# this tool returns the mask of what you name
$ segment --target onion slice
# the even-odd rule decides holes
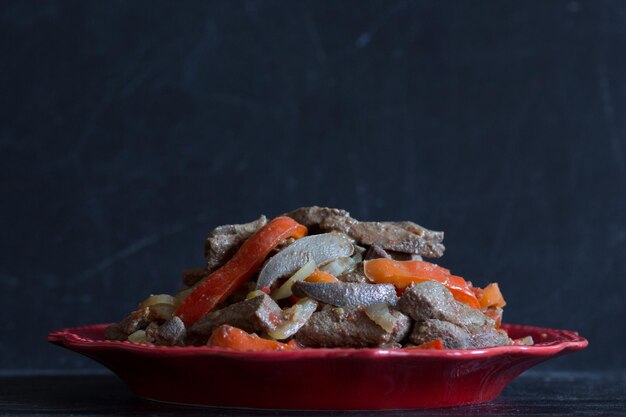
[[[128,341],[134,343],[146,343],[147,340],[146,335],[144,330],[138,330],[128,336]]]
[[[349,257],[343,257],[335,260],[321,267],[320,266],[320,270],[331,274],[336,277],[341,275],[345,273],[351,272],[355,267],[357,262],[353,258]]]
[[[279,300],[284,299],[289,297],[293,294],[292,289],[293,284],[297,281],[302,281],[314,272],[316,268],[316,264],[312,259],[303,266],[292,276],[288,280],[284,282],[282,286],[272,292],[271,297],[275,300]]]
[[[307,297],[301,299],[294,305],[283,312],[286,318],[277,328],[268,332],[268,335],[275,340],[283,340],[288,338],[295,334],[308,320],[316,310],[318,305],[316,301]]]
[[[385,303],[376,303],[365,308],[365,312],[368,317],[387,332],[387,333],[391,333],[393,330],[397,321],[396,317],[392,315],[387,304]]]
[[[246,300],[258,297],[259,296],[266,295],[266,293],[260,290],[253,290],[255,291],[250,291],[246,296]]]
[[[168,294],[160,294],[156,295],[151,295],[145,300],[140,304],[140,308],[149,307],[155,305],[170,305],[175,306],[176,302],[175,298]]]

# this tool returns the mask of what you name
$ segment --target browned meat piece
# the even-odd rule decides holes
[[[391,258],[392,259],[400,261],[408,261],[417,260],[421,261],[423,260],[422,256],[416,254],[399,252],[391,251],[387,251]]]
[[[433,258],[441,257],[445,251],[445,247],[440,243],[427,240],[420,236],[406,230],[391,223],[373,222],[355,222],[346,233],[352,238],[360,244],[367,245],[377,245],[384,249],[398,252],[411,253]]]
[[[184,324],[181,319],[175,316],[166,321],[160,326],[154,322],[149,325],[146,329],[146,340],[150,343],[158,345],[172,346],[183,345],[186,333]]]
[[[338,279],[343,282],[362,283],[368,283],[370,282],[365,275],[363,269],[363,263],[358,263],[353,271],[337,276]]]
[[[392,314],[398,319],[392,333],[387,332],[368,317],[362,308],[361,307],[327,308],[314,314],[296,334],[296,340],[306,346],[313,347],[373,347],[392,342],[400,342],[407,334],[410,327],[410,319],[399,311],[391,310]]]
[[[326,233],[301,238],[271,258],[265,263],[260,272],[258,277],[256,287],[260,289],[265,287],[270,288],[278,279],[291,276],[309,261],[314,261],[318,267],[339,258],[348,257],[353,254],[354,248],[349,238],[345,235],[341,233]]]
[[[207,262],[207,269],[211,272],[218,268],[231,258],[246,240],[267,223],[267,218],[262,216],[254,221],[244,224],[224,225],[216,227],[208,236],[205,245],[205,255]]]
[[[411,222],[361,222],[351,217],[347,211],[331,208],[314,206],[300,208],[285,214],[308,227],[312,233],[338,231],[346,234],[360,244],[368,246],[376,245],[386,250],[421,255],[428,257],[441,257],[446,249],[441,243],[444,233],[431,231]]]
[[[377,245],[373,245],[369,247],[369,248],[366,252],[363,259],[366,260],[378,259],[380,258],[391,259],[391,258],[390,254],[385,251],[384,249]]]
[[[480,311],[470,307],[455,300],[450,291],[441,284],[433,281],[428,281],[423,283],[412,286],[405,290],[398,303],[398,308],[417,322],[411,338],[412,342],[418,344],[439,338],[443,339],[445,348],[452,348],[485,347],[511,344],[511,341],[505,333],[495,329],[495,322]]]
[[[417,235],[421,237],[426,240],[441,243],[444,238],[444,232],[440,231],[433,231],[425,228],[413,222],[409,221],[402,221],[398,222],[381,222],[383,223],[392,225],[397,226]]]
[[[348,283],[365,283],[369,282],[369,281],[362,271],[360,272],[356,270],[351,272],[343,274],[337,277],[340,281]]]
[[[390,284],[348,283],[313,283],[300,281],[295,283],[292,288],[293,293],[298,296],[307,296],[323,303],[341,307],[346,306],[367,306],[379,303],[386,303],[391,305],[395,305],[397,301],[397,297],[395,287]]]
[[[227,298],[224,302],[225,305],[228,305],[240,302],[245,300],[248,294],[255,289],[255,283],[252,281],[247,281],[240,286],[229,296]]]
[[[187,269],[182,271],[182,281],[186,286],[191,287],[209,275],[209,270],[205,268],[193,268],[191,269]]]
[[[119,324],[115,323],[106,327],[104,335],[105,335],[105,339],[109,340],[122,341],[127,340],[128,334],[127,334],[121,329]]]
[[[424,321],[416,323],[409,339],[413,343],[417,345],[437,339],[441,339],[445,349],[466,349],[474,347],[470,333],[464,329],[449,322],[435,319],[429,319]]]
[[[409,316],[416,321],[423,321],[429,319],[434,319],[443,320],[465,328],[485,326],[494,327],[495,322],[480,311],[457,301],[453,297],[451,293],[446,287],[439,283],[434,281],[428,281],[409,287],[404,292],[398,303],[398,309]]]
[[[506,333],[487,326],[473,328],[471,332],[462,327],[449,322],[435,319],[429,319],[424,321],[416,323],[414,329],[409,338],[410,341],[416,344],[422,344],[437,339],[441,339],[446,349],[462,349],[477,348],[507,345],[511,342]]]
[[[356,223],[355,219],[351,218],[348,212],[340,209],[315,206],[310,207],[303,207],[283,215],[290,217],[309,228],[310,233],[316,233],[332,231],[339,231],[345,233],[349,230],[351,224]]]
[[[192,344],[197,345],[201,345],[205,344],[213,331],[221,325],[226,324],[237,327],[249,333],[262,332],[272,330],[281,322],[281,309],[268,295],[262,295],[257,297],[232,304],[220,310],[214,311],[209,313],[190,327],[187,331],[187,341]]]
[[[108,327],[105,331],[105,338],[111,340],[126,340],[127,336],[135,332],[135,331],[144,329],[151,323],[149,308],[143,308],[132,312],[132,313],[119,322]]]
[[[421,256],[416,254],[393,251],[387,251],[377,245],[371,245],[367,251],[364,256],[364,260],[381,259],[379,258],[398,260],[398,261],[423,260]]]

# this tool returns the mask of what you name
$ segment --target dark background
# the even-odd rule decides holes
[[[547,368],[591,369],[625,368],[626,217],[626,3],[617,1],[514,1],[224,2],[3,1],[0,7],[0,306],[0,368],[97,368],[98,364],[45,343],[45,334],[55,328],[118,320],[150,292],[171,292],[178,288],[180,269],[203,265],[203,239],[214,225],[252,220],[262,212],[271,216],[304,205],[318,204],[347,208],[357,219],[409,219],[446,232],[447,253],[440,263],[479,285],[498,280],[508,301],[505,321],[578,330],[591,341],[586,351],[542,365]]]

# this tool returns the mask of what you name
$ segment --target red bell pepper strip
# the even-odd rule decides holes
[[[407,349],[423,349],[438,350],[442,350],[445,348],[441,339],[436,339],[428,342],[423,343],[419,345],[406,348]]]
[[[270,252],[283,240],[290,237],[300,238],[306,235],[307,228],[289,217],[277,217],[270,222],[245,241],[241,247],[229,261],[198,284],[177,309],[174,313],[188,326],[194,323],[222,302],[259,269]]]
[[[317,269],[310,275],[303,280],[307,282],[318,283],[329,283],[340,282],[336,277],[331,274],[327,272]]]
[[[479,302],[482,309],[486,309],[490,307],[496,307],[503,308],[506,304],[506,303],[501,292],[497,283],[491,283],[484,288],[477,296]]]
[[[457,276],[451,275],[450,271],[435,264],[423,261],[399,261],[382,258],[364,261],[364,271],[367,278],[376,283],[388,283],[393,284],[396,288],[401,290],[413,284],[431,280],[439,282],[448,288],[456,300],[474,308],[480,308],[480,305],[469,283],[462,278]]]
[[[300,347],[294,339],[288,343],[282,343],[277,341],[264,339],[256,335],[248,333],[238,328],[227,325],[222,325],[213,332],[207,344],[210,347],[222,347],[240,350],[251,351],[286,350],[300,349]]]

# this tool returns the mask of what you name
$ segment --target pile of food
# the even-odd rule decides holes
[[[250,223],[219,226],[210,233],[205,244],[206,267],[183,271],[183,288],[175,295],[150,295],[131,315],[106,329],[106,339],[169,346],[203,345],[244,350],[283,350],[326,347],[359,348],[373,347],[386,348],[465,349],[533,342],[529,340],[513,341],[500,326],[505,301],[496,283],[481,289],[446,269],[422,258],[439,258],[444,254],[443,233],[426,229],[412,222],[363,222],[352,218],[346,210],[313,206],[301,208],[268,221],[265,215]]]

